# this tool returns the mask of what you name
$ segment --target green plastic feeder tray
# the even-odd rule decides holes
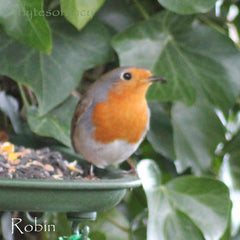
[[[69,217],[73,219],[80,215],[85,219],[86,214],[109,209],[116,205],[121,201],[125,194],[127,189],[136,187],[142,185],[138,177],[128,174],[123,173],[117,169],[112,168],[108,168],[97,175],[102,178],[98,180],[38,180],[34,179],[29,180],[19,179],[0,179],[0,211],[16,211],[39,212],[47,212],[51,211],[58,212],[67,212]]]
[[[0,211],[22,211],[45,212],[49,211],[64,212],[76,212],[83,213],[92,212],[109,209],[119,203],[122,199],[127,189],[136,187],[141,185],[140,180],[135,176],[121,173],[121,171],[109,167],[104,173],[99,180],[38,180],[34,179],[29,180],[19,179],[0,179]]]
[[[66,212],[68,220],[72,221],[72,231],[73,235],[68,239],[74,238],[83,240],[88,239],[89,230],[88,226],[85,226],[80,234],[78,223],[97,219],[96,218],[98,211],[110,209],[119,203],[123,198],[127,189],[137,187],[141,185],[141,182],[139,178],[133,175],[125,174],[120,170],[109,167],[104,170],[98,169],[96,176],[100,178],[97,180],[57,180],[17,179],[0,179],[0,211],[24,211],[29,222],[33,222],[34,221],[28,213],[29,212]]]

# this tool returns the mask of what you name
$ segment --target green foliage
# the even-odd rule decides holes
[[[105,0],[86,0],[82,1],[76,0],[60,0],[63,13],[66,18],[70,22],[79,30],[85,26],[87,22],[91,19],[98,9],[101,7]]]
[[[149,217],[148,240],[163,239],[204,239],[202,233],[206,239],[219,239],[224,233],[228,225],[228,218],[231,207],[231,203],[229,197],[229,190],[222,182],[209,178],[190,176],[178,178],[171,181],[165,186],[161,186],[161,175],[155,163],[149,160],[142,160],[138,166],[138,173],[143,182],[143,186],[147,195],[149,208]]]
[[[46,114],[42,116],[39,116],[36,108],[31,108],[27,109],[27,113],[26,114],[28,120],[29,126],[33,132],[41,136],[53,137],[53,138],[57,139],[64,144],[69,147],[71,147],[71,141],[69,137],[70,135],[70,128],[71,122],[69,116],[72,116],[74,112],[77,103],[79,99],[76,97],[71,96],[61,105]]]
[[[128,238],[128,233],[129,223],[127,219],[123,214],[122,212],[117,209],[113,209],[103,213],[99,214],[96,222],[90,223],[89,224],[92,233],[90,234],[90,238],[93,240],[101,240],[105,238],[107,240],[124,240]],[[102,235],[98,233],[101,231]]]
[[[43,5],[42,1],[36,0],[29,1],[27,0],[16,0],[8,1],[0,0],[0,22],[3,26],[7,34],[11,37],[29,46],[34,47],[41,51],[49,53],[52,47],[51,33],[48,22],[46,20],[43,15]]]
[[[176,0],[158,0],[163,6],[172,11],[182,14],[187,14],[196,13],[205,12],[209,10],[214,7],[216,0],[204,0],[198,1],[184,0],[180,1]]]
[[[67,98],[71,92],[78,84],[84,71],[85,70],[94,66],[112,60],[112,54],[109,44],[110,36],[108,29],[101,23],[97,21],[93,21],[81,32],[77,31],[63,19],[59,18],[54,18],[50,21],[52,26],[53,38],[53,48],[51,54],[45,54],[34,49],[22,46],[21,44],[11,39],[1,31],[0,36],[0,54],[7,57],[0,59],[0,72],[32,88],[38,100],[39,106],[39,115],[45,114]],[[94,49],[93,46],[99,46]]]
[[[236,190],[240,190],[240,184],[239,180],[240,176],[240,160],[239,162],[240,156],[240,148],[239,144],[240,140],[240,133],[239,131],[229,143],[225,150],[229,155],[229,168],[233,184],[233,185]]]
[[[7,116],[8,116],[11,121],[13,127],[15,132],[17,133],[21,133],[22,131],[22,125],[21,120],[18,113],[19,109],[18,103],[16,99],[10,96],[7,96],[5,92],[0,92],[0,110]]]
[[[191,166],[195,172],[199,174],[202,171],[206,170],[210,168],[216,147],[220,142],[224,141],[224,128],[222,124],[214,111],[214,107],[203,100],[197,102],[193,107],[187,107],[180,103],[176,103],[172,109],[172,113],[174,137],[174,144],[177,158],[179,162],[179,167],[180,171],[184,171],[187,167]]]
[[[164,156],[169,159],[174,160],[175,158],[173,143],[173,130],[170,118],[159,103],[160,102],[151,102],[150,101],[149,106],[151,110],[151,121],[150,123],[151,127],[148,134],[148,139],[150,143],[151,143],[155,150]],[[162,136],[166,136],[163,139]]]
[[[14,142],[20,141],[23,145],[34,144],[47,145],[55,149],[61,149],[73,157],[70,138],[70,125],[73,112],[77,103],[76,90],[83,94],[91,83],[98,79],[102,73],[119,66],[133,66],[146,68],[152,71],[154,75],[167,77],[168,81],[165,85],[153,84],[147,94],[151,115],[150,129],[147,138],[133,157],[139,162],[139,174],[143,181],[144,189],[140,188],[129,193],[119,207],[105,213],[100,213],[97,222],[91,224],[91,239],[129,239],[138,240],[171,239],[189,239],[224,240],[237,239],[240,226],[239,210],[240,170],[240,57],[239,49],[240,23],[240,0],[224,0],[215,8],[216,0],[46,0],[16,0],[6,1],[0,0],[0,130],[8,131],[11,136],[15,135]],[[62,231],[42,236],[44,240],[55,239],[59,236],[70,235],[69,227],[61,216],[51,216]],[[152,161],[140,161],[146,158],[153,159]],[[233,17],[233,7],[238,10]],[[233,202],[232,213],[231,208],[230,197]],[[146,202],[144,190],[147,196]]]

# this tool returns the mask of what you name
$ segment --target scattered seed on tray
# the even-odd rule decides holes
[[[62,180],[85,179],[83,170],[76,161],[72,162],[69,162],[63,158],[63,157],[60,153],[55,151],[51,151],[49,148],[45,148],[38,150],[15,146],[9,142],[0,142],[0,178],[21,179],[53,179]]]

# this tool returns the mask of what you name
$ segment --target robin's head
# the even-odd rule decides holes
[[[133,91],[131,92],[140,91],[146,91],[151,84],[155,82],[160,82],[165,83],[166,79],[163,77],[156,77],[148,70],[140,68],[133,68],[123,67],[115,70],[107,74],[111,74],[108,76],[110,80],[111,79],[113,85],[113,89],[112,90],[117,92],[128,91]]]

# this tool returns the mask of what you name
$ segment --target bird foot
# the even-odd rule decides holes
[[[127,159],[127,161],[131,168],[130,170],[123,170],[122,172],[125,174],[131,174],[137,176],[138,175],[137,172],[136,168],[133,162],[129,159]]]
[[[90,163],[90,164],[87,165],[85,169],[85,179],[88,180],[95,180],[98,178],[95,176],[94,169],[94,165]]]

